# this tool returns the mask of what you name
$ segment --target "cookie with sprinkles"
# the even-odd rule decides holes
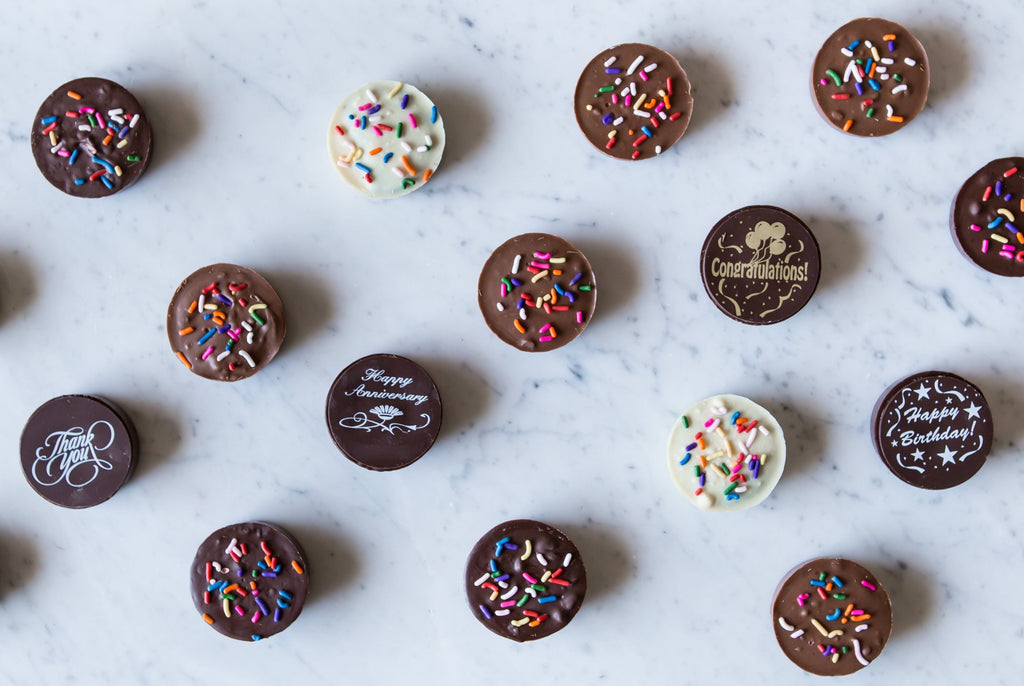
[[[250,522],[226,526],[214,532],[200,545],[190,567],[191,596],[196,609],[206,623],[223,635],[241,641],[257,641],[285,630],[297,619],[306,602],[310,585],[309,567],[304,553],[298,542],[281,527],[263,522]]]
[[[478,303],[488,327],[505,343],[527,352],[545,352],[561,347],[578,337],[589,323],[596,307],[596,283],[594,274],[586,257],[566,240],[550,234],[529,233],[508,240],[494,251],[483,267],[478,284]]]
[[[250,377],[268,364],[280,349],[286,332],[283,302],[266,279],[251,269],[231,264],[219,263],[199,269],[183,281],[172,298],[167,313],[167,333],[172,351],[186,368],[204,378],[221,381],[235,381]]]
[[[46,98],[40,107],[33,122],[30,138],[32,151],[39,170],[52,185],[69,195],[86,198],[106,197],[117,193],[133,183],[141,176],[149,161],[152,147],[152,129],[140,103],[127,89],[112,81],[103,78],[90,77],[76,79],[62,85]]]
[[[811,76],[811,90],[817,109],[823,118],[838,130],[857,136],[872,137],[888,135],[902,129],[921,112],[926,103],[930,80],[929,63],[923,46],[906,28],[894,22],[878,18],[859,18],[841,27],[827,39],[815,59]]]
[[[997,275],[1016,277],[1024,276],[1024,157],[1009,157],[992,161],[970,177],[956,195],[951,210],[950,227],[955,242],[962,254],[979,267]]]
[[[806,672],[821,676],[839,676],[854,673],[871,664],[883,650],[890,636],[893,618],[889,596],[876,578],[858,563],[843,558],[821,558],[806,562],[792,570],[779,585],[772,603],[772,623],[777,641],[784,654],[795,664]]]
[[[600,53],[589,62],[579,78],[574,95],[574,109],[577,123],[588,140],[599,150],[612,157],[625,160],[649,159],[666,151],[679,140],[686,130],[692,113],[693,103],[690,83],[685,72],[676,59],[665,51],[647,44],[631,43],[614,46]]]
[[[546,637],[566,627],[582,606],[587,587],[586,571],[578,549],[566,535],[554,527],[538,521],[522,519],[505,522],[493,528],[479,540],[468,557],[465,577],[467,600],[476,619],[496,635],[522,643]]]
[[[395,81],[375,81],[367,84],[349,94],[338,107],[331,119],[327,133],[327,146],[331,161],[344,180],[366,195],[376,198],[392,198],[402,196],[420,188],[434,175],[441,161],[446,139],[443,121],[437,107],[423,92],[411,85]]]
[[[668,464],[673,481],[691,503],[702,509],[712,511],[732,511],[745,509],[758,504],[768,497],[781,478],[786,458],[786,444],[782,428],[767,410],[749,399],[738,395],[726,394],[709,397],[694,405],[675,422],[670,434],[668,446]]]

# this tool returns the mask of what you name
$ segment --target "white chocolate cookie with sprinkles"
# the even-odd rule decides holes
[[[327,144],[331,162],[346,182],[365,194],[375,198],[390,198],[402,196],[421,187],[431,178],[441,161],[445,144],[445,134],[443,121],[436,107],[428,97],[415,87],[397,81],[376,81],[367,84],[348,95],[332,116],[327,134]]]

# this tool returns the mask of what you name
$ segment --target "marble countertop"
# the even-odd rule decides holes
[[[1013,0],[834,4],[807,0],[779,3],[527,2],[493,8],[464,0],[436,3],[153,2],[95,7],[60,0],[43,6],[10,4],[0,34],[5,70],[0,147],[0,549],[0,682],[53,684],[281,682],[424,683],[809,684],[775,645],[768,605],[785,571],[811,557],[840,553],[871,568],[892,594],[896,626],[883,656],[849,683],[1017,684],[1024,613],[1014,595],[1024,563],[1021,453],[1024,358],[1014,349],[1024,308],[1013,299],[1019,283],[983,273],[959,255],[948,233],[949,203],[965,178],[993,158],[1022,153],[1016,31],[1024,25],[1024,6]],[[480,535],[503,519],[540,518],[569,532],[586,560],[591,585],[583,610],[563,632],[534,645],[505,642],[476,625],[461,588],[465,556]],[[58,84],[82,75],[105,75],[129,87],[146,106],[157,140],[152,166],[135,186],[110,200],[83,201],[58,193],[37,174],[29,149],[28,127],[40,102]],[[304,615],[286,633],[255,646],[225,640],[203,625],[189,601],[186,569],[201,539],[221,525],[253,519],[275,521],[295,533],[309,552],[313,587]],[[978,383],[992,404],[996,430],[993,456],[971,481],[946,493],[916,490],[895,479],[877,458],[868,435],[870,409],[886,385],[913,372],[936,367]],[[721,315],[702,289],[696,261],[706,232],[725,213],[748,204],[779,204],[805,219],[822,245],[822,283],[805,311],[778,326],[748,328]],[[807,93],[811,59],[833,29],[859,15],[888,17],[912,29],[928,50],[934,77],[927,107],[915,123],[886,140],[840,136],[821,121]],[[483,324],[474,296],[479,269],[494,246],[530,230],[557,233],[576,243],[592,261],[601,287],[596,319],[579,340],[555,352],[529,356],[501,343]],[[163,318],[173,289],[192,270],[219,260],[252,266],[273,282],[287,305],[289,332],[280,356],[255,378],[218,385],[186,373],[167,347]],[[786,473],[768,501],[742,513],[713,516],[693,508],[671,483],[664,458],[669,429],[681,410],[714,392],[746,394],[775,412],[790,443]],[[394,202],[373,202],[347,188],[332,170],[323,145],[327,120],[342,97],[365,81],[400,78],[430,93],[445,117],[449,141],[442,167],[426,189]],[[584,64],[606,46],[635,40],[655,44],[678,56],[694,85],[695,114],[683,140],[658,160],[632,165],[602,156],[578,132],[571,111],[571,91]],[[20,428],[38,404],[67,392],[109,396],[132,414],[141,436],[142,463],[129,484],[108,503],[82,512],[55,508],[26,487],[16,455]],[[444,424],[437,445],[417,464],[395,473],[364,472],[335,450],[323,421],[330,380],[351,361],[376,351],[407,355],[429,370],[444,397]]]

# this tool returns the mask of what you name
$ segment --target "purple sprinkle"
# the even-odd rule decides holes
[[[506,543],[505,542],[504,547],[511,550],[517,550],[518,546],[515,544],[510,543]]]
[[[255,602],[261,611],[263,615],[268,615],[270,614],[266,606],[260,598],[254,597]]]
[[[702,472],[699,479],[699,486],[703,488],[705,486],[706,480],[706,473]]]
[[[407,104],[409,99],[409,95],[405,94],[402,99],[401,102],[400,106],[402,110],[406,109]]]
[[[227,324],[217,329],[217,333],[222,334],[223,334],[230,330],[230,326],[231,325]]]
[[[519,287],[523,285],[523,282],[513,277],[510,277],[510,281],[515,287]]]
[[[240,568],[238,568],[237,571],[237,575],[238,577],[242,577],[243,575],[243,570]]]
[[[492,619],[492,616],[488,609],[483,605],[479,605],[479,607],[484,616],[488,619]]]
[[[566,290],[565,295],[568,299],[569,299],[570,303],[574,303],[575,299],[572,293]]]
[[[1002,194],[1002,182],[1001,180],[996,182],[994,190],[997,196],[1001,196]]]
[[[576,284],[582,277],[582,273],[577,273],[570,282],[570,286],[572,286]]]
[[[1012,194],[1011,193],[1007,193],[1003,198],[1004,201],[1006,202],[1010,202],[1012,198]]]
[[[609,125],[613,122],[613,117],[611,113],[606,113],[603,117],[601,122],[605,125]]]
[[[281,610],[282,609],[278,608],[275,610],[274,617],[274,622],[279,622],[280,620],[281,614]]]
[[[621,73],[621,69],[619,68],[606,68],[605,71],[606,74],[617,74]]]
[[[375,113],[381,109],[381,106],[378,104],[372,107],[368,110],[366,112],[367,115],[371,115]]]
[[[696,442],[694,442],[685,447],[685,452],[689,452],[695,449],[698,445]]]
[[[508,573],[503,575],[495,578],[494,580],[497,581],[503,581],[511,577]]]
[[[216,296],[218,300],[219,300],[223,303],[229,306],[233,304],[233,301],[222,294],[218,293]]]
[[[525,300],[522,298],[520,298],[517,303],[517,309],[522,309],[525,305]]]
[[[891,41],[888,41],[888,48],[889,52],[893,52],[895,49],[894,41],[889,40]]]
[[[863,95],[864,92],[861,83],[857,82],[854,83],[855,87],[857,91],[858,95]]]
[[[752,476],[755,480],[759,477],[760,464],[759,460],[753,460],[751,466],[752,472]]]
[[[277,573],[275,572],[265,571],[260,574],[264,577],[277,577]]]
[[[1005,222],[1005,227],[1011,231],[1015,234],[1019,231],[1018,230],[1013,224],[1009,222]]]

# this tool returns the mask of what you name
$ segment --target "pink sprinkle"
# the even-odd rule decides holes
[[[583,312],[578,310],[577,315],[577,323],[582,324],[583,322]]]
[[[96,111],[95,116],[95,117],[97,121],[100,128],[106,128],[106,126],[102,117],[100,113]]]
[[[503,281],[500,286],[501,296],[501,298],[505,298],[507,296],[508,290],[507,292],[507,287]]]
[[[660,101],[656,107],[655,108],[655,112],[661,112],[664,108],[664,101]]]
[[[624,103],[627,108],[631,105],[631,95],[627,94],[625,97]]]
[[[1000,252],[1000,256],[1002,257],[1009,258],[1013,259],[1013,254],[1009,252]]]
[[[256,610],[251,620],[252,623],[257,623],[261,616],[260,610]]]
[[[80,108],[79,109],[79,113],[93,113],[95,112],[94,108],[90,107],[82,107]]]
[[[534,260],[535,261],[531,261],[531,266],[542,269],[547,269],[551,266],[547,263],[538,262]]]
[[[551,326],[551,324],[550,323],[546,323],[540,328],[539,333],[543,333],[548,330]]]
[[[542,336],[537,340],[540,342],[547,342],[553,340],[553,337],[549,336]]]
[[[414,114],[410,113],[408,116],[411,123],[412,128],[417,128],[417,123]]]
[[[850,614],[853,616],[859,616],[864,614],[864,610],[853,610]]]
[[[228,330],[230,331],[226,332],[229,337],[236,341],[238,341],[239,340],[238,335],[238,331],[236,330]]]
[[[70,153],[66,150],[62,149],[58,151],[57,150],[57,155],[63,157],[70,157]]]
[[[613,93],[611,97],[613,105],[618,103],[618,95]]]
[[[714,417],[711,417],[705,421],[704,424],[705,427],[708,428],[714,423]]]
[[[379,137],[383,137],[383,133],[379,126],[374,125],[373,127],[372,127],[374,131]]]
[[[876,591],[877,589],[876,587],[866,580],[862,580],[861,585],[867,588],[872,591]]]
[[[358,107],[358,111],[364,111],[371,108],[374,105],[371,103],[367,103],[363,105]]]
[[[534,252],[534,257],[539,259],[546,260],[550,258],[551,257],[551,253],[550,252],[546,253]]]
[[[823,78],[821,79],[820,80],[820,85],[824,86],[827,85],[827,80]]]
[[[516,601],[509,600],[511,601],[505,601],[500,604],[500,607],[503,608],[514,606],[516,603]]]
[[[214,350],[214,346],[210,346],[202,355],[202,359],[205,360],[212,354]]]
[[[235,608],[236,612],[241,616],[245,616],[245,611],[238,605],[236,605]]]
[[[648,77],[645,72],[641,71],[640,70],[639,74],[642,80],[646,82],[648,79]]]
[[[537,579],[531,576],[530,574],[523,572],[523,576],[526,580],[532,584],[536,584],[538,583]]]
[[[988,239],[983,239],[982,244],[982,252],[987,254],[988,250],[989,243]]]
[[[974,231],[981,231],[981,227],[975,224],[971,224],[970,228]]]

